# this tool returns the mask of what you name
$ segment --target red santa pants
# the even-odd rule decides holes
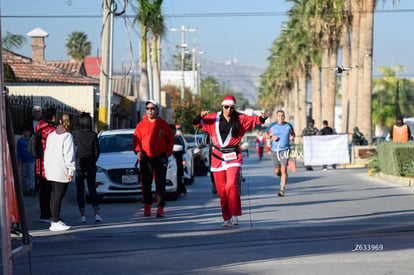
[[[264,147],[257,147],[257,152],[259,156],[259,159],[262,159],[263,157],[263,155]]]
[[[224,221],[230,220],[232,216],[239,216],[242,214],[241,209],[241,205],[239,188],[238,183],[238,178],[241,167],[236,166],[227,168],[227,170],[223,171],[213,172],[213,174],[216,186],[217,192],[220,198],[222,211],[222,214]]]

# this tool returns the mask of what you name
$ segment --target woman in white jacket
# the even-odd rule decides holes
[[[72,134],[70,133],[71,123],[71,116],[67,113],[63,114],[59,125],[54,132],[50,133],[46,141],[46,146],[44,154],[44,166],[46,178],[51,182],[52,191],[51,194],[50,206],[53,220],[48,230],[55,231],[61,231],[70,229],[70,226],[66,225],[60,218],[60,213],[62,200],[66,192],[68,185],[72,180],[75,170],[75,154]]]

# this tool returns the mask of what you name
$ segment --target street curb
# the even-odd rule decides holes
[[[405,186],[409,187],[414,188],[414,178],[405,177],[390,175],[385,174],[381,172],[378,173],[373,176],[379,178],[388,182],[394,183]]]

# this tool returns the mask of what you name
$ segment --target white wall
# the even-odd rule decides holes
[[[50,101],[66,105],[75,109],[81,112],[89,112],[94,118],[95,102],[94,86],[68,85],[44,84],[32,84],[22,85],[6,84],[9,90],[9,95],[17,95],[30,97],[33,96],[33,105],[41,105],[41,100],[46,101]]]

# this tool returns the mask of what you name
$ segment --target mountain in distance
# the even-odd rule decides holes
[[[204,59],[200,59],[199,62],[201,65],[201,74],[202,78],[206,78],[208,76],[212,76],[226,89],[230,89],[236,92],[239,92],[253,105],[257,103],[257,97],[260,80],[260,76],[265,70],[265,68],[255,65],[241,64],[237,60],[219,61],[213,61]],[[174,66],[170,60],[163,60],[162,69],[173,70]]]
[[[226,89],[229,88],[234,91],[243,94],[250,104],[257,104],[257,99],[258,89],[260,81],[260,76],[265,70],[265,69],[256,65],[251,65],[238,63],[237,60],[221,61],[217,61],[201,60],[201,73],[202,77],[211,76],[218,80]]]

